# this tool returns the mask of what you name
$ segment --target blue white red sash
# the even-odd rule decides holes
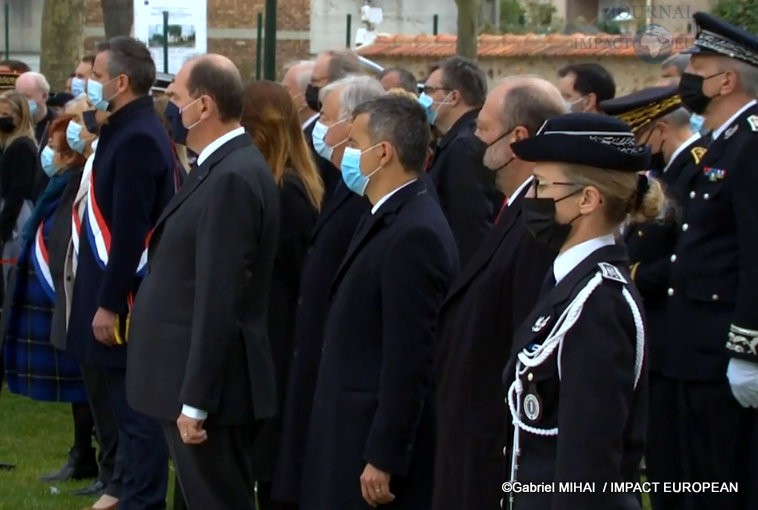
[[[90,183],[87,195],[83,221],[78,226],[80,229],[84,225],[85,233],[89,241],[96,259],[101,269],[105,269],[109,260],[109,253],[111,245],[111,233],[103,217],[95,196],[95,185],[94,176],[95,172],[93,168],[90,174]],[[136,272],[137,276],[144,276],[147,268],[147,247],[150,237],[149,232],[145,244],[146,248],[143,251]],[[72,239],[77,250],[80,237],[72,232]],[[74,217],[72,226],[76,226],[78,216],[75,209],[73,210]]]
[[[74,203],[72,210],[72,215],[71,236],[73,247],[74,253],[74,257],[78,257],[79,249],[79,238],[81,229],[81,225],[82,221],[78,213],[78,204]]]
[[[33,249],[32,260],[39,282],[45,294],[49,297],[51,301],[55,302],[55,291],[49,265],[49,254],[44,241],[43,232],[44,221],[38,228],[35,237]]]

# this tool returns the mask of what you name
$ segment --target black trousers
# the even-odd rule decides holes
[[[86,363],[82,363],[81,368],[83,379],[93,418],[97,440],[99,445],[98,458],[99,471],[98,480],[106,485],[105,493],[116,498],[121,498],[121,488],[123,476],[123,457],[118,448],[119,431],[117,419],[108,395],[107,385],[106,370],[99,366]]]
[[[660,482],[738,482],[739,492],[665,493],[661,490],[650,495],[654,510],[703,510],[717,508],[721,510],[746,510],[758,508],[758,500],[755,495],[758,476],[758,411],[741,407],[733,397],[728,382],[699,382],[674,380],[659,374],[651,374],[648,437],[646,460],[649,481]]]
[[[168,454],[159,422],[132,409],[127,403],[125,385],[125,369],[105,369],[105,380],[108,396],[118,423],[119,433],[119,444],[118,448],[123,459],[123,474],[121,495],[118,506],[119,510],[164,510],[166,506],[168,475]]]
[[[187,445],[183,443],[175,422],[163,422],[163,431],[188,510],[221,509],[254,510],[254,480],[252,462],[252,446],[257,427],[253,425],[226,427],[206,427],[208,439],[200,445]]]

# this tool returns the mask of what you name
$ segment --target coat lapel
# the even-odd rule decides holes
[[[336,186],[332,195],[324,205],[318,218],[311,237],[311,242],[316,237],[318,233],[328,220],[341,206],[344,202],[351,198],[352,194],[340,177],[340,179]]]
[[[345,255],[334,277],[331,288],[333,293],[340,281],[356,256],[362,248],[383,226],[391,223],[399,210],[406,202],[418,196],[428,192],[426,186],[418,180],[397,191],[374,215],[369,211],[362,219],[358,226]]]
[[[211,154],[199,167],[190,172],[186,182],[181,186],[179,190],[165,207],[155,226],[156,230],[188,199],[206,179],[215,165],[222,160],[229,154],[235,150],[248,146],[253,144],[247,134],[242,134],[228,141]]]
[[[513,202],[508,205],[499,220],[470,260],[464,267],[460,275],[449,294],[446,301],[450,300],[469,284],[479,273],[485,269],[498,249],[505,240],[509,232],[519,219],[521,214],[521,201],[525,192],[522,192],[520,196],[516,197]]]

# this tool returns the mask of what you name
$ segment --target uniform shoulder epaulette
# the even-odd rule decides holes
[[[601,276],[605,279],[615,281],[624,284],[628,283],[626,279],[616,266],[605,262],[599,262],[598,265],[600,272]]]
[[[704,147],[697,146],[699,147],[693,147],[691,150],[691,154],[695,163],[695,164],[699,164],[702,159],[708,150]]]
[[[758,131],[758,115],[750,115],[747,119],[747,121],[752,131],[754,132]]]

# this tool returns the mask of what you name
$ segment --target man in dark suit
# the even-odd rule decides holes
[[[676,85],[650,88],[625,96],[600,103],[602,111],[623,121],[632,129],[638,143],[649,146],[652,153],[650,175],[664,182],[667,195],[671,203],[661,221],[633,224],[625,226],[624,237],[631,265],[630,274],[644,300],[649,350],[649,381],[650,395],[645,459],[648,480],[652,482],[685,481],[689,453],[680,442],[681,422],[677,408],[678,382],[663,376],[665,348],[669,340],[668,308],[669,302],[667,291],[671,284],[669,274],[675,259],[670,258],[681,229],[681,206],[688,192],[688,182],[700,171],[698,164],[706,152],[705,143],[699,133],[693,133],[690,128],[690,113],[683,106]],[[649,494],[654,510],[685,508],[688,494],[669,491],[657,491]]]
[[[687,184],[683,221],[672,256],[671,285],[668,291],[670,333],[664,354],[664,376],[679,382],[683,425],[678,432],[689,455],[690,476],[693,481],[715,480],[739,482],[739,493],[710,493],[693,495],[694,508],[758,508],[758,379],[758,265],[754,262],[758,248],[758,201],[755,194],[758,184],[755,159],[758,142],[758,89],[758,37],[705,13],[697,13],[693,16],[699,28],[689,65],[680,82],[679,88],[683,103],[695,113],[705,118],[705,127],[712,130],[711,141],[699,167]]]
[[[519,160],[510,148],[511,143],[534,135],[546,119],[565,113],[565,106],[556,87],[538,77],[516,76],[508,79],[490,93],[479,115],[477,135],[485,147],[483,163],[494,174],[498,189],[509,198],[496,223],[462,271],[442,307],[438,329],[439,341],[435,358],[437,397],[438,436],[435,458],[435,488],[433,509],[438,510],[496,508],[503,494],[500,487],[506,476],[506,460],[502,450],[506,443],[507,415],[501,378],[502,371],[509,358],[514,333],[536,302],[542,281],[555,255],[546,246],[535,241],[525,228],[521,215],[521,201],[531,185],[533,164]]]
[[[482,147],[475,136],[476,118],[487,96],[487,83],[485,74],[474,62],[456,56],[442,62],[433,69],[425,84],[424,92],[419,100],[426,107],[429,122],[441,132],[429,170],[429,175],[435,186],[444,213],[451,227],[458,249],[462,267],[469,260],[490,229],[505,197],[494,188],[493,174],[482,165]]]
[[[134,411],[126,402],[125,381],[127,346],[125,341],[130,305],[144,270],[145,245],[150,231],[174,192],[173,170],[174,160],[166,130],[155,115],[152,98],[148,95],[155,78],[155,66],[147,48],[137,40],[126,37],[117,37],[100,45],[88,90],[93,104],[99,109],[111,112],[108,122],[102,126],[90,182],[87,211],[82,221],[77,270],[72,299],[66,350],[82,362],[86,383],[107,387],[107,392],[87,390],[91,398],[105,399],[91,402],[93,409],[110,409],[114,413],[119,429],[119,455],[123,454],[123,477],[119,509],[164,508],[167,478],[167,454],[159,424],[151,418]]]
[[[331,197],[325,201],[315,227],[302,271],[298,303],[295,320],[294,349],[286,391],[281,444],[273,486],[274,500],[287,503],[296,503],[299,498],[303,464],[303,453],[324,337],[324,328],[329,302],[329,289],[342,259],[347,250],[359,220],[368,210],[370,205],[366,198],[351,192],[341,178]],[[348,137],[353,111],[359,104],[382,96],[384,91],[378,82],[368,77],[356,77],[337,82],[326,91],[324,111],[327,123],[331,117],[338,118],[342,110],[348,121],[333,128],[336,132],[329,135]],[[345,144],[341,144],[337,150],[341,164]]]
[[[266,162],[239,123],[243,105],[243,82],[233,62],[220,55],[206,55],[187,62],[176,76],[170,98],[181,109],[182,123],[188,128],[187,147],[199,154],[197,167],[160,217],[150,243],[150,269],[136,301],[130,335],[130,355],[127,370],[127,390],[131,406],[163,422],[163,430],[189,510],[220,508],[253,509],[252,445],[258,420],[273,416],[276,411],[274,371],[267,329],[268,295],[279,230],[279,194]]]
[[[418,177],[423,168],[430,135],[423,109],[414,101],[399,96],[387,96],[365,103],[356,109],[348,148],[342,162],[343,178],[352,192],[367,196],[373,207],[370,213],[362,219],[334,279],[306,448],[300,502],[301,510],[351,509],[392,503],[392,508],[414,510],[428,508],[431,502],[434,439],[431,361],[434,344],[434,330],[439,308],[459,266],[454,240],[437,201]]]

